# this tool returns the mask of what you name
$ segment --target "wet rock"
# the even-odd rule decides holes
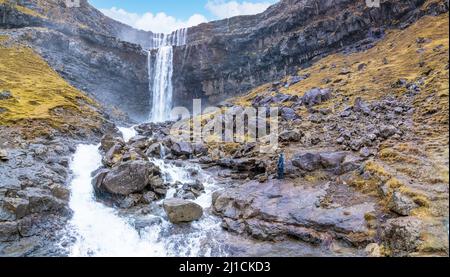
[[[345,157],[346,159],[347,154],[343,152],[336,152],[332,153],[322,153],[319,155],[320,159],[321,166],[327,169],[331,169],[339,167],[344,161]]]
[[[388,205],[388,208],[392,211],[400,215],[406,216],[410,215],[412,210],[416,208],[418,208],[418,206],[411,198],[406,195],[405,195],[400,192],[397,191],[393,193],[393,194]]]
[[[203,211],[202,207],[195,203],[187,200],[180,199],[171,199],[165,200],[163,206],[166,213],[168,217],[171,222],[177,224],[177,223],[190,222],[200,219],[203,215]]]
[[[169,151],[169,149],[163,144],[159,142],[158,143],[154,143],[150,145],[147,149],[145,153],[146,156],[151,157],[156,157],[160,158],[165,156]]]
[[[151,191],[147,191],[149,192],[144,193],[142,197],[143,202],[146,204],[150,204],[154,201],[158,199],[157,195],[155,195],[157,194]]]
[[[381,236],[383,243],[392,251],[393,255],[402,255],[416,251],[421,242],[421,230],[423,226],[421,221],[417,218],[413,217],[402,217],[388,220],[382,227],[382,231]]]
[[[327,89],[313,88],[305,93],[305,94],[302,98],[303,103],[308,106],[318,105],[319,104],[330,99],[331,99],[332,94],[331,93],[331,89]]]
[[[194,181],[196,182],[183,184],[181,188],[177,191],[176,196],[179,198],[185,199],[189,199],[193,200],[200,196],[204,190],[204,186],[200,180],[199,180]]]
[[[265,168],[266,166],[264,162],[254,158],[240,158],[238,159],[222,159],[217,162],[218,165],[229,168],[235,170],[239,172],[251,172],[254,174],[264,173],[265,172]]]
[[[151,226],[158,225],[162,224],[162,219],[159,217],[152,217],[150,218],[137,218],[134,222],[134,227],[138,230],[144,229]]]
[[[136,135],[135,137],[131,138],[129,142],[127,143],[130,145],[134,148],[139,149],[146,149],[144,148],[148,147],[148,138],[144,136],[140,135]]]
[[[126,196],[133,193],[141,192],[150,184],[160,180],[160,173],[158,168],[152,163],[144,161],[130,161],[121,164],[109,171],[100,172],[94,179],[94,183],[97,191],[110,193],[109,194]]]
[[[142,195],[140,194],[131,194],[127,196],[120,201],[119,200],[119,204],[120,208],[124,209],[128,209],[133,207],[137,205],[141,200],[142,199]]]

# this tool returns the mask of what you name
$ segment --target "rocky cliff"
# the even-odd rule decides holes
[[[147,63],[147,54],[140,45],[128,42],[124,39],[145,44],[145,35],[149,35],[108,18],[83,0],[79,8],[70,8],[65,6],[65,1],[59,0],[24,0],[22,1],[0,1],[0,29],[2,33],[9,36],[13,41],[30,46],[46,59],[52,67],[73,85],[89,94],[105,106],[116,119],[121,119],[121,113],[125,112],[130,118],[137,121],[145,119],[149,112],[149,103]]]
[[[419,0],[397,1],[382,1],[381,8],[368,8],[363,0],[283,0],[258,15],[237,17],[199,25],[188,30],[188,45],[177,48],[174,54],[174,92],[177,104],[190,106],[192,97],[202,98],[212,104],[247,91],[263,83],[269,82],[296,72],[300,68],[308,66],[313,60],[340,50],[363,50],[371,47],[373,42],[382,36],[385,28],[396,26],[405,27],[427,13],[439,13],[448,10],[448,1],[429,1]]]
[[[368,8],[364,1],[336,0],[283,0],[258,15],[237,17],[203,24],[188,29],[187,45],[175,47],[173,81],[175,105],[190,107],[192,98],[202,98],[209,104],[216,104],[225,99],[244,93],[257,86],[295,73],[300,69],[311,65],[315,60],[338,51],[352,52],[371,48],[376,41],[382,37],[386,28],[395,27],[404,28],[425,14],[438,14],[448,10],[448,1],[409,0],[405,1],[382,1],[381,8]],[[137,30],[108,18],[83,0],[79,8],[68,8],[63,0],[23,0],[19,1],[3,0],[0,4],[0,27],[7,29],[6,33],[17,40],[30,45],[50,63],[70,83],[85,91],[109,108],[109,113],[117,118],[123,112],[136,121],[147,120],[150,107],[147,60],[147,54],[143,49],[148,49],[153,33]],[[15,7],[10,7],[7,2],[16,2]]]

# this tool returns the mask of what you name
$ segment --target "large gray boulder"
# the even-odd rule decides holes
[[[177,223],[190,222],[197,220],[201,218],[203,214],[203,210],[201,206],[191,201],[180,199],[175,198],[171,199],[165,200],[163,206],[166,213],[170,221],[171,222],[177,224]]]
[[[138,160],[139,161],[131,161],[123,163],[116,167],[108,171],[101,171],[94,179],[94,184],[98,192],[106,192],[110,194],[123,196],[127,196],[133,193],[142,192],[153,181],[160,179],[159,175],[160,173],[158,168],[150,162]]]
[[[308,171],[314,171],[322,168],[321,164],[320,155],[311,153],[308,153],[304,154],[297,155],[293,158],[292,163],[295,166],[303,170]]]
[[[303,103],[308,106],[318,105],[319,104],[330,99],[332,95],[330,89],[326,89],[314,88],[305,93],[302,99]]]

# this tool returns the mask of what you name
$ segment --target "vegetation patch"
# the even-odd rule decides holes
[[[97,104],[91,99],[70,85],[63,79],[44,61],[35,53],[31,49],[20,46],[8,47],[0,47],[0,92],[6,92],[11,96],[0,101],[0,109],[4,110],[0,115],[0,125],[9,126],[27,126],[36,124],[38,121],[49,127],[69,130],[78,127],[90,129],[99,128],[101,123],[100,115],[97,110]],[[39,127],[34,132],[38,132]]]

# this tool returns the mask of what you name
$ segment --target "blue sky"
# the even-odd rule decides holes
[[[177,29],[197,25],[203,22],[225,18],[237,15],[250,14],[255,14],[263,11],[269,6],[279,0],[88,0],[92,5],[99,9],[105,14],[110,17],[139,29],[156,32],[168,33]]]

